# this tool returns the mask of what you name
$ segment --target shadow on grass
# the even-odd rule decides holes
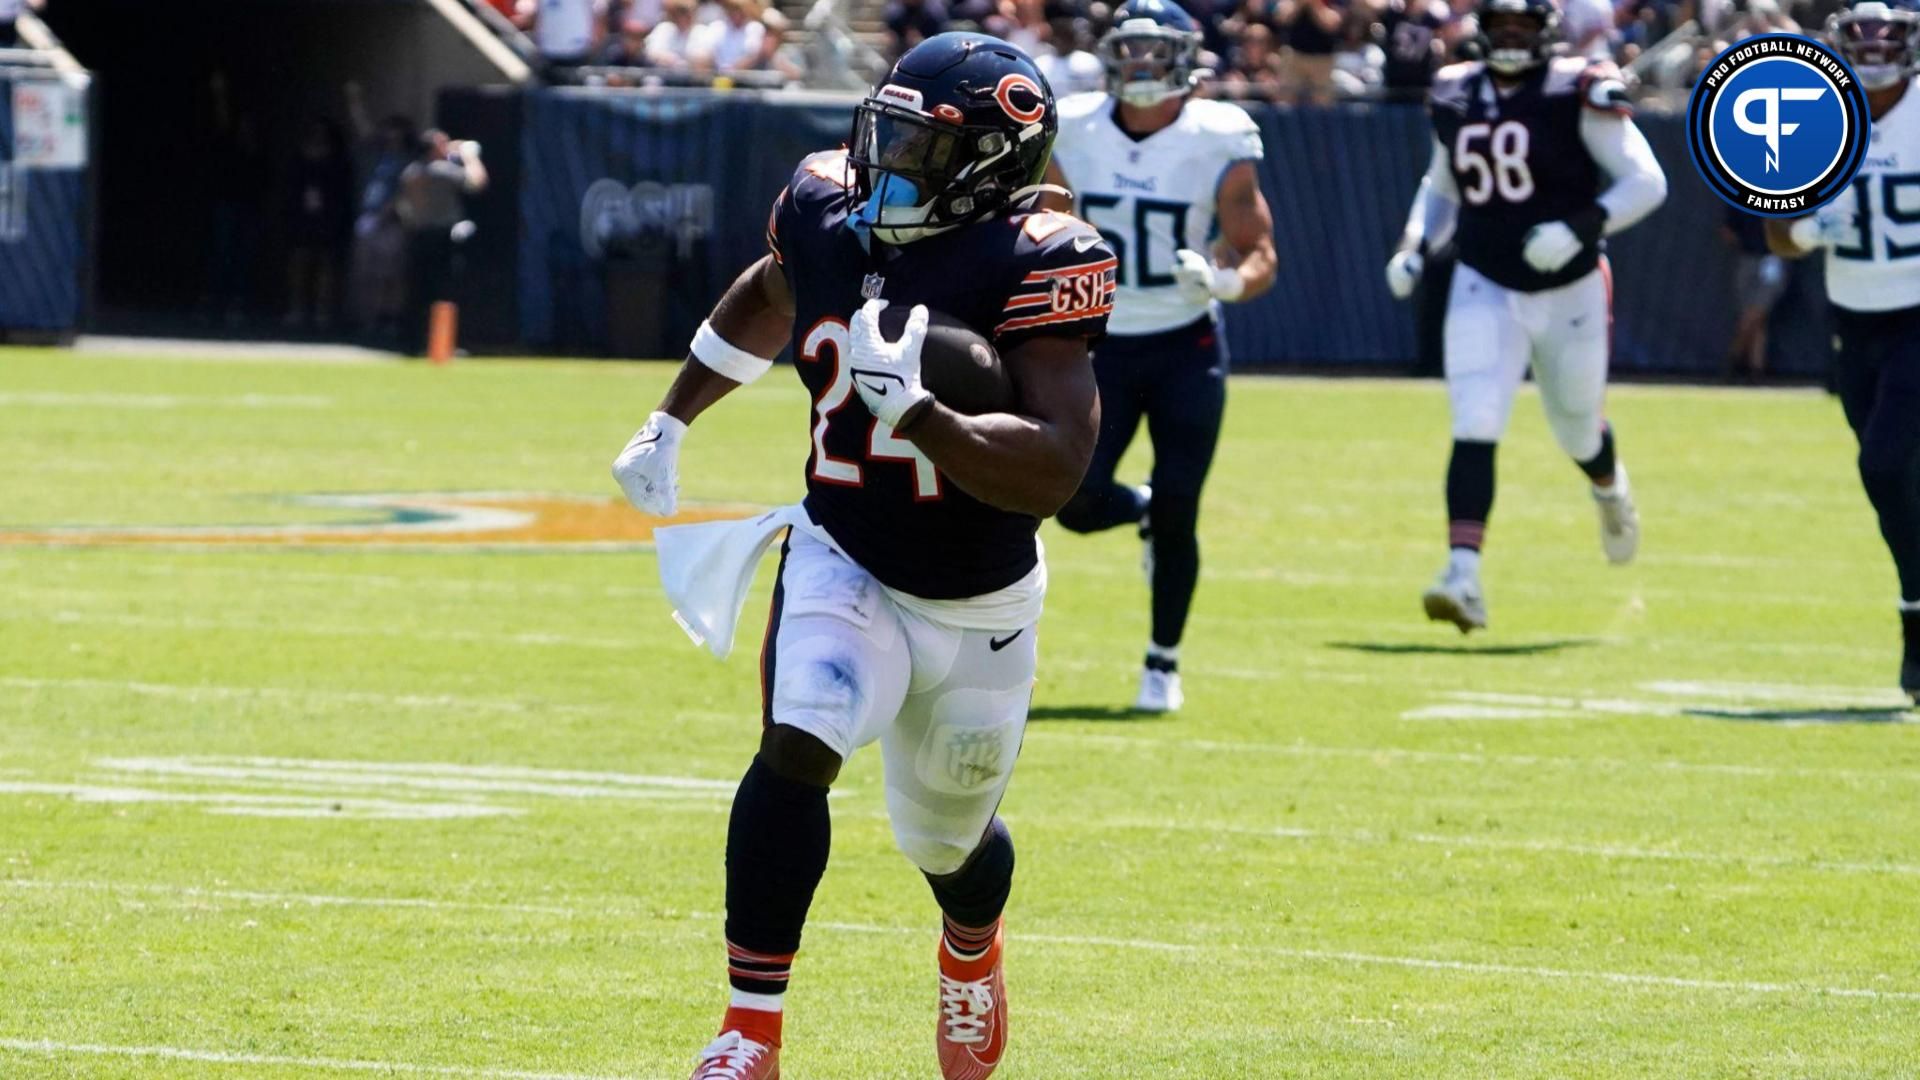
[[[1844,724],[1880,724],[1917,722],[1920,718],[1908,710],[1898,707],[1817,707],[1815,708],[1763,710],[1695,708],[1684,709],[1686,715],[1705,718],[1767,723]]]
[[[1476,645],[1393,642],[1326,642],[1328,648],[1379,655],[1447,655],[1528,656],[1555,653],[1571,649],[1597,646],[1601,641],[1596,638],[1572,638],[1541,641]]]
[[[1069,720],[1119,722],[1124,721],[1148,721],[1164,718],[1158,714],[1122,707],[1106,705],[1054,705],[1050,706],[1036,706],[1029,709],[1028,716],[1029,721]]]

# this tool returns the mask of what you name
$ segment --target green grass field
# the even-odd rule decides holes
[[[1640,563],[1606,566],[1581,478],[1553,449],[1533,396],[1523,395],[1506,449],[1486,568],[1494,631],[1467,640],[1422,618],[1417,595],[1442,560],[1445,405],[1437,383],[1238,379],[1203,521],[1206,568],[1185,655],[1189,708],[1175,720],[1126,717],[1146,628],[1136,540],[1045,532],[1054,571],[1033,720],[1005,812],[1021,845],[1007,956],[1014,1023],[1007,1078],[1312,1077],[1910,1077],[1920,1074],[1920,732],[1899,709],[1892,571],[1852,472],[1850,439],[1835,403],[1816,393],[1617,387],[1611,406],[1646,524]],[[667,615],[647,551],[28,544],[15,534],[0,560],[0,1077],[683,1077],[722,1006],[721,857],[728,799],[757,737],[756,611],[726,665],[693,648]],[[666,365],[472,362],[441,370],[403,364],[199,361],[16,351],[0,355],[0,535],[71,526],[226,525],[356,520],[368,511],[282,501],[312,493],[518,492],[616,497],[606,466],[672,374]],[[795,1080],[932,1076],[934,907],[919,876],[891,849],[875,752],[853,759],[836,800],[834,853],[790,992],[786,1075]],[[798,495],[809,405],[796,381],[778,372],[699,423],[682,461],[686,499],[772,505]]]

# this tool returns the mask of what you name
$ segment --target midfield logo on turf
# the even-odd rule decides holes
[[[615,548],[650,544],[656,527],[749,516],[764,508],[734,504],[686,506],[671,519],[648,518],[616,499],[533,493],[418,493],[414,494],[322,494],[281,497],[273,501],[312,510],[350,512],[340,520],[278,524],[71,526],[32,529],[0,527],[0,545],[75,546],[159,545],[186,546],[390,546],[516,550],[566,548]]]

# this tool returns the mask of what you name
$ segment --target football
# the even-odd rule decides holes
[[[922,351],[922,381],[940,403],[962,414],[973,415],[1004,411],[1013,405],[1013,388],[994,347],[974,329],[956,318],[935,310],[930,312],[929,330]],[[881,313],[880,330],[890,340],[897,340],[903,331],[911,305],[892,304]]]

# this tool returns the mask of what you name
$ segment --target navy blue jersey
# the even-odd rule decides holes
[[[852,177],[843,151],[805,158],[775,204],[769,223],[769,244],[791,287],[796,307],[792,353],[798,373],[812,396],[806,508],[843,550],[887,587],[930,599],[955,599],[985,594],[1014,584],[1036,567],[1038,519],[992,507],[973,498],[943,477],[915,446],[870,415],[855,392],[845,360],[851,316],[871,297],[899,305],[923,304],[962,321],[989,339],[1003,356],[1025,341],[1044,336],[1100,337],[1111,309],[1117,259],[1092,226],[1065,214],[1042,212],[993,218],[898,247],[865,241],[849,224]]]
[[[1408,94],[1403,100],[1417,100],[1411,92],[1426,90],[1433,82],[1437,56],[1434,43],[1447,22],[1446,8],[1423,0],[1392,0],[1380,14],[1380,44],[1385,54],[1382,72],[1383,85],[1391,92]]]
[[[1446,151],[1461,199],[1455,243],[1459,260],[1500,285],[1529,293],[1568,284],[1594,271],[1605,244],[1593,242],[1558,272],[1543,275],[1527,264],[1522,255],[1526,235],[1537,224],[1566,219],[1593,206],[1608,182],[1586,147],[1580,132],[1583,109],[1626,110],[1625,102],[1590,93],[1595,81],[1615,76],[1609,66],[1595,66],[1580,58],[1556,58],[1530,71],[1512,88],[1501,93],[1482,62],[1461,63],[1440,70],[1429,97],[1434,133]]]

